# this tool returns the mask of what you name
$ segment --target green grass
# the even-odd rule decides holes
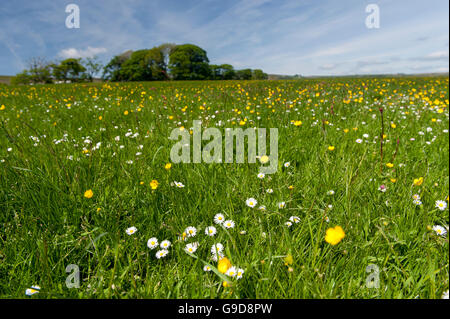
[[[442,211],[434,207],[437,200],[446,200],[449,192],[448,78],[353,78],[286,81],[238,82],[234,81],[11,86],[0,87],[0,174],[0,297],[5,298],[440,298],[449,285],[449,236],[439,236],[431,229],[434,225],[449,226],[448,208]],[[277,173],[258,179],[259,164],[173,164],[169,170],[165,169],[173,142],[168,139],[172,129],[183,125],[188,130],[196,119],[202,119],[203,127],[241,127],[279,128],[279,168]],[[210,258],[210,246],[221,242],[231,263],[245,270],[242,280],[231,279],[232,287],[222,287],[223,275],[203,271],[204,262],[217,266]],[[146,244],[150,237],[170,240],[172,244],[166,257],[158,260]],[[380,289],[366,289],[366,266],[376,264],[380,269]],[[65,284],[68,264],[80,266],[81,287],[68,289]],[[344,229],[346,237],[334,247],[324,240],[326,230],[337,225]],[[212,221],[217,212],[236,222],[235,228],[226,230]],[[380,106],[384,109],[385,134],[382,164],[380,160]],[[197,236],[184,242],[178,238],[189,225],[198,229]],[[184,252],[186,242],[200,242],[194,258]],[[39,294],[29,297],[24,293],[32,284],[41,286]],[[216,237],[205,236],[204,228],[211,225],[217,226]],[[290,216],[299,216],[300,222],[288,227],[284,225]],[[245,200],[255,197],[259,204],[254,208],[246,207]],[[129,237],[124,230],[134,225],[139,231]],[[420,193],[422,205],[416,206],[411,197]],[[414,187],[413,180],[424,176],[423,185]],[[284,258],[290,254],[294,263],[285,266]],[[184,188],[170,186],[173,181],[183,182]],[[160,183],[154,191],[149,185],[153,179]],[[82,195],[91,188],[94,195],[89,199]],[[377,190],[382,183],[388,187],[386,193]],[[284,210],[277,207],[281,201],[287,202]],[[301,126],[292,125],[295,120],[303,121]],[[267,211],[258,210],[259,205],[266,205]],[[128,130],[139,135],[126,137]],[[393,162],[394,168],[385,167],[388,162]],[[100,148],[92,150],[99,141]]]

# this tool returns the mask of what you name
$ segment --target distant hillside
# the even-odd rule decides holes
[[[13,76],[1,76],[0,74],[0,83],[6,84],[10,84],[10,81]]]

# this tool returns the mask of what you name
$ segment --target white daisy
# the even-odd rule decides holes
[[[203,268],[204,271],[209,272],[212,270],[211,266],[207,265],[206,264]]]
[[[222,252],[224,248],[224,246],[220,243],[215,243],[217,244],[213,244],[211,248],[211,252],[214,256],[214,254],[218,254],[222,253]]]
[[[281,209],[285,208],[286,204],[285,202],[281,202],[279,203],[278,204],[278,208]]]
[[[171,246],[171,242],[169,240],[165,240],[161,242],[160,247],[163,249],[167,249]]]
[[[237,273],[237,271],[236,267],[233,266],[231,267],[227,270],[226,275],[230,276],[231,277],[235,277]]]
[[[443,211],[447,208],[447,204],[446,202],[441,200],[437,200],[435,204],[435,207],[442,211]]]
[[[265,176],[265,174],[260,172],[260,174],[259,172],[257,176],[259,179],[263,179]]]
[[[191,226],[190,226],[185,229],[185,234],[186,232],[187,237],[195,237],[197,232],[197,230],[195,227]]]
[[[216,224],[220,224],[223,223],[224,219],[224,215],[220,213],[219,213],[215,215],[214,217],[214,221]]]
[[[158,242],[157,238],[153,237],[154,238],[150,238],[147,242],[147,247],[151,249],[153,249],[157,247],[158,246]]]
[[[296,216],[291,216],[289,219],[290,221],[294,223],[298,223],[300,222],[300,218]]]
[[[252,208],[254,208],[257,204],[257,203],[256,199],[252,198],[250,198],[246,200],[246,205]]]
[[[185,250],[187,252],[193,254],[191,253],[195,253],[195,251],[196,251],[198,247],[198,243],[190,243],[186,245]]]
[[[447,230],[443,227],[439,225],[434,225],[432,229],[434,230],[436,234],[442,236],[443,238],[447,234]]]
[[[208,226],[210,227],[206,227],[205,230],[205,234],[212,237],[213,236],[217,233],[217,231],[215,227],[213,226]]]
[[[284,165],[285,168],[288,168],[290,166],[290,162],[285,162]]]
[[[133,235],[136,231],[137,233],[137,228],[133,226],[131,227],[130,227],[126,229],[126,233],[129,235]]]
[[[168,250],[164,249],[157,251],[156,254],[156,258],[159,259],[164,257],[169,253]]]
[[[230,220],[226,220],[228,221],[224,221],[223,226],[228,229],[233,228],[234,228],[235,224],[234,221]]]
[[[237,271],[236,275],[236,279],[241,279],[245,271],[243,269],[239,268]]]

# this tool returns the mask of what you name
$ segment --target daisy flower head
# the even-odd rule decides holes
[[[39,293],[40,289],[40,287],[38,286],[30,286],[32,287],[25,290],[25,294],[28,296],[31,296],[35,294]]]
[[[252,198],[248,198],[246,201],[246,205],[249,207],[254,208],[257,204],[257,203],[256,199]]]
[[[157,238],[153,237],[151,238],[147,241],[147,247],[151,249],[153,249],[157,247],[158,246],[158,242]]]
[[[225,274],[231,277],[235,277],[237,273],[237,271],[236,267],[232,266],[226,271],[226,273]]]
[[[218,254],[222,253],[224,248],[223,244],[219,243],[215,243],[217,244],[213,244],[211,248],[211,252],[214,256],[214,254]]]
[[[206,264],[203,268],[204,271],[206,272],[210,272],[212,270],[211,266],[207,265]]]
[[[446,202],[441,200],[437,200],[435,204],[435,207],[439,209],[440,211],[444,211],[447,207],[447,203]]]
[[[163,249],[167,249],[171,246],[171,242],[169,240],[165,240],[160,243],[160,247]]]
[[[420,200],[420,195],[419,194],[415,194],[412,196],[413,200]]]
[[[211,237],[215,235],[217,232],[216,228],[214,226],[210,226],[205,228],[205,233],[207,236],[211,236]]]
[[[137,232],[137,228],[133,226],[131,227],[130,227],[126,229],[126,233],[129,235],[132,235]]]
[[[288,227],[291,227],[292,226],[292,222],[291,221],[287,221],[286,223],[285,221],[285,225]]]
[[[273,193],[273,189],[270,188],[265,191],[269,194],[272,194]]]
[[[168,250],[164,249],[157,251],[156,254],[156,258],[159,259],[165,257],[169,252]]]
[[[358,139],[357,138],[356,143],[361,144],[363,142],[362,139]]]
[[[434,225],[432,229],[434,230],[437,235],[444,237],[447,233],[447,232],[446,228],[443,227],[439,225]]]
[[[444,292],[442,296],[442,299],[449,299],[449,290],[448,290]]]
[[[265,211],[266,210],[266,206],[262,205],[261,206],[260,205],[258,209],[260,209],[258,210]]]
[[[173,182],[176,187],[180,188],[184,188],[186,186],[180,182],[175,181]]]
[[[193,254],[191,253],[195,253],[198,247],[198,243],[190,243],[186,245],[185,250],[187,252]]]
[[[285,169],[286,168],[290,167],[290,162],[285,162],[284,165]]]
[[[294,223],[298,223],[300,222],[300,218],[296,216],[291,216],[289,219],[290,221]]]
[[[284,201],[279,203],[278,204],[278,208],[281,209],[285,208],[286,207],[286,203]]]
[[[335,191],[333,190],[329,190],[327,193],[327,195],[331,195],[330,196],[335,194]]]
[[[418,206],[422,205],[422,203],[419,199],[415,199],[414,201],[413,199],[413,203]]]
[[[228,229],[233,228],[234,228],[235,224],[234,221],[230,220],[226,220],[228,221],[224,221],[223,226]]]
[[[245,271],[243,269],[239,268],[240,269],[237,269],[236,275],[236,279],[240,279],[242,278]]]
[[[260,174],[259,172],[257,176],[259,179],[263,179],[265,176],[265,174],[260,172]]]
[[[187,237],[195,237],[197,232],[197,229],[195,228],[196,227],[190,226],[186,228],[185,231]]]
[[[224,219],[224,215],[220,213],[216,214],[214,217],[214,221],[216,224],[220,224],[224,222],[222,221],[226,220]]]
[[[384,191],[385,193],[387,189],[385,185],[383,184],[379,186],[378,190],[384,193]]]

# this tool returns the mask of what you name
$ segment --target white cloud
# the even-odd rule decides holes
[[[88,46],[88,48],[83,50],[83,49],[70,48],[61,50],[58,54],[58,56],[65,59],[70,58],[91,58],[99,54],[106,53],[108,49],[104,48],[95,48]]]

